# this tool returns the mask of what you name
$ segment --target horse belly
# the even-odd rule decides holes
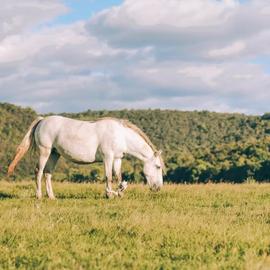
[[[95,161],[95,156],[97,151],[98,145],[97,139],[94,137],[85,139],[83,138],[75,137],[69,138],[69,136],[65,136],[65,137],[58,140],[57,141],[54,146],[61,155],[67,159],[77,163],[84,164],[86,164],[91,163]]]

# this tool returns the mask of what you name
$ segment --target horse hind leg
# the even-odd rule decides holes
[[[53,191],[51,180],[53,171],[54,171],[58,160],[60,158],[60,154],[53,149],[46,164],[44,171],[46,180],[46,188],[47,194],[50,199],[54,200],[55,198]]]
[[[51,151],[52,150],[41,146],[39,146],[40,153],[38,165],[38,168],[36,176],[36,183],[37,187],[36,194],[37,198],[40,199],[42,198],[42,185],[41,185],[43,173],[45,166],[49,158]]]

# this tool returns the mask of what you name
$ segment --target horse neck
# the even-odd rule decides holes
[[[127,153],[145,162],[149,160],[153,157],[154,153],[153,149],[151,147],[140,135],[135,132],[134,131],[134,136],[129,137],[128,140],[129,144]]]

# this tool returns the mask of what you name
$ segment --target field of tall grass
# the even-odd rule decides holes
[[[151,193],[144,185],[129,185],[124,198],[104,199],[104,185],[86,184],[53,183],[58,200],[52,201],[45,198],[38,202],[34,197],[34,182],[11,183],[0,181],[0,269],[270,269],[270,184],[253,184],[233,185],[227,184],[211,185],[166,185],[160,193]]]

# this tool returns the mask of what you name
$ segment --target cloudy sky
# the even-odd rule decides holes
[[[77,112],[89,109],[153,108],[188,110],[205,110],[227,112],[241,112],[251,114],[260,114],[270,111],[270,0],[101,0],[1,0],[0,19],[0,102],[8,102],[24,106],[31,106],[39,112]]]

